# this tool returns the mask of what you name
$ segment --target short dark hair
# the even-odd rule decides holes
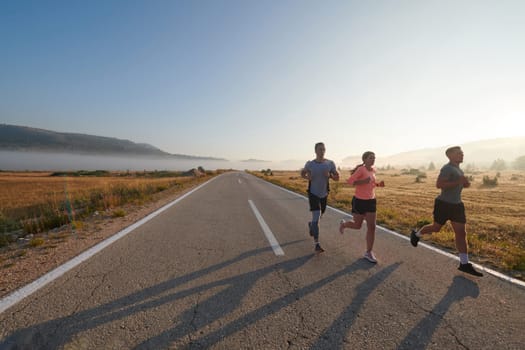
[[[319,142],[315,144],[314,149],[316,151],[318,147],[323,146],[325,146],[323,142]]]
[[[447,157],[449,157],[451,153],[457,150],[461,150],[461,147],[459,146],[452,146],[447,149],[445,153]]]

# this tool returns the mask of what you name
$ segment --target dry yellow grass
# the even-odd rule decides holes
[[[182,184],[192,181],[192,177],[155,178],[131,177],[119,177],[115,176],[101,177],[96,177],[50,176],[50,173],[40,172],[17,173],[7,172],[2,172],[0,175],[0,212],[5,212],[10,210],[43,204],[47,205],[50,203],[60,203],[68,199],[72,201],[88,196],[93,191],[99,190],[105,193],[110,193],[112,188],[119,186],[140,189],[151,185],[164,187],[173,185],[173,181]],[[113,198],[108,198],[109,202]]]
[[[467,229],[471,256],[473,260],[498,269],[517,278],[525,279],[525,224],[524,220],[525,206],[525,172],[509,171],[500,172],[497,187],[483,187],[483,176],[496,177],[496,172],[465,174],[473,177],[472,187],[463,190],[463,198],[467,214]],[[386,187],[376,189],[378,205],[377,222],[382,226],[403,234],[408,235],[411,229],[432,220],[432,212],[434,199],[439,192],[434,185],[439,171],[425,171],[427,177],[416,183],[416,175],[403,175],[401,170],[378,171],[377,176],[378,180],[384,180]],[[349,170],[342,170],[340,183],[331,182],[331,191],[328,204],[349,212],[351,211],[351,199],[355,190],[344,181],[349,177]],[[305,194],[307,182],[299,176],[299,171],[273,171],[273,176],[265,176],[259,172],[254,172],[254,174],[294,191]],[[448,223],[440,233],[435,234],[426,240],[455,253],[454,236]]]
[[[102,213],[108,216],[117,217],[126,215],[126,211],[120,207],[124,205],[142,205],[151,201],[155,194],[167,190],[181,189],[203,179],[190,176],[182,176],[178,173],[157,172],[145,173],[128,173],[124,175],[116,173],[106,173],[102,176],[51,176],[51,173],[37,172],[24,172],[18,173],[0,172],[0,247],[5,245],[13,236],[3,234],[23,229],[22,233],[41,233],[68,223],[78,229],[82,227],[82,220],[94,213]]]

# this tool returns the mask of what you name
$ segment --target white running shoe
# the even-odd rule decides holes
[[[339,227],[339,231],[341,235],[342,234],[344,233],[344,227],[345,229],[344,225],[345,221],[344,219],[341,219]]]
[[[368,252],[365,252],[364,257],[366,259],[370,262],[372,263],[376,263],[378,262],[377,259],[372,251]]]

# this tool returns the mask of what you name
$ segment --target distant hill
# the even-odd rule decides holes
[[[510,166],[517,158],[525,155],[525,137],[514,137],[510,138],[503,138],[483,140],[462,144],[460,144],[465,154],[464,163],[482,167],[490,167],[494,161],[499,159],[503,160]],[[386,156],[377,155],[376,166],[380,167],[389,165],[399,167],[413,167],[428,166],[432,161],[437,168],[448,161],[445,155],[445,150],[452,145],[448,145],[440,147],[416,150],[400,153],[394,155]],[[349,156],[342,160],[342,167],[352,167],[362,162],[359,156]]]
[[[267,160],[262,160],[250,158],[250,159],[245,160],[241,160],[241,162],[250,163],[267,163],[272,162]]]
[[[0,150],[21,151],[62,152],[84,154],[115,155],[128,155],[166,157],[186,159],[191,159],[220,160],[216,158],[191,156],[179,154],[171,154],[163,151],[151,145],[143,143],[135,143],[131,141],[114,138],[75,133],[64,133],[41,129],[14,125],[0,124]]]

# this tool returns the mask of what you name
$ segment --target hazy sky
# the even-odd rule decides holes
[[[153,144],[166,152],[219,157],[235,160],[252,158],[268,160],[312,159],[314,142],[324,141],[327,147],[327,157],[336,160],[368,150],[374,150],[378,157],[404,151],[490,138],[525,135],[522,122],[525,113],[525,1],[484,0],[394,1],[221,0],[81,1],[41,1],[8,0],[0,2],[0,122],[54,130],[114,137]]]

